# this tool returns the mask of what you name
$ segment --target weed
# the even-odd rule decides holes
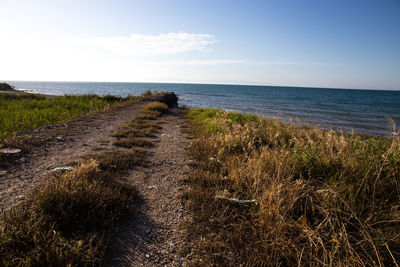
[[[186,112],[192,123],[192,133],[196,138],[189,150],[192,157],[197,160],[198,169],[185,180],[191,185],[185,202],[192,213],[193,222],[187,225],[188,232],[196,241],[196,250],[203,261],[194,264],[239,265],[281,265],[285,266],[302,265],[325,266],[392,265],[400,260],[400,212],[398,204],[400,200],[400,139],[396,137],[370,137],[336,131],[328,131],[314,127],[304,127],[286,124],[266,118],[252,116],[211,109],[194,109]],[[258,203],[242,206],[215,198],[220,196],[241,199],[256,199]]]
[[[52,124],[67,120],[75,116],[83,114],[87,112],[104,108],[123,101],[132,100],[132,97],[128,98],[123,98],[109,95],[101,97],[94,95],[84,95],[76,96],[68,95],[60,97],[48,98],[42,96],[31,94],[20,95],[4,93],[0,95],[0,140],[4,139],[11,136],[20,131],[36,128],[48,124]]]
[[[149,102],[142,110],[142,112],[151,111],[155,111],[161,113],[159,114],[164,114],[168,112],[169,108],[165,103],[157,102]]]
[[[104,264],[106,251],[108,246],[111,231],[119,220],[128,212],[130,204],[134,196],[134,189],[117,181],[112,172],[100,170],[97,162],[92,160],[84,163],[70,172],[50,179],[44,188],[34,193],[31,197],[4,216],[4,226],[0,231],[0,261],[2,266],[42,266],[49,265],[58,266],[73,265],[88,266]]]
[[[131,138],[126,138],[117,140],[113,143],[115,146],[126,147],[124,148],[141,147],[148,147],[152,146],[152,142],[142,138],[130,137]]]
[[[119,180],[123,173],[138,165],[145,165],[146,150],[135,146],[148,146],[150,142],[137,136],[139,135],[148,136],[158,131],[161,127],[156,123],[147,121],[142,118],[135,118],[121,128],[119,132],[121,144],[130,149],[116,149],[112,151],[103,151],[96,156],[92,156],[69,172],[51,177],[42,188],[34,192],[25,200],[10,211],[3,214],[0,232],[0,266],[98,266],[106,265],[106,253],[109,248],[111,236],[117,224],[131,209],[132,201],[135,196],[135,189]],[[108,101],[119,101],[119,98],[107,97]],[[47,100],[37,96],[31,96],[36,100]],[[88,100],[98,97],[87,96]],[[72,98],[68,96],[64,99]]]

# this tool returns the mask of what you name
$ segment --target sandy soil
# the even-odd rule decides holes
[[[113,247],[111,265],[116,266],[183,266],[190,253],[189,246],[184,239],[181,230],[181,224],[188,216],[181,204],[178,196],[186,189],[180,180],[189,168],[189,161],[185,155],[185,150],[188,140],[180,129],[183,121],[178,110],[163,118],[162,130],[159,136],[159,140],[154,148],[150,150],[149,162],[148,166],[133,170],[125,179],[129,182],[134,184],[138,191],[139,196],[134,204],[132,215],[119,228],[118,232],[113,241]]]

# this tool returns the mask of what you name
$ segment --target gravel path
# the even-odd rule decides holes
[[[128,121],[135,115],[136,115],[145,104],[144,102],[134,102],[128,105],[124,104],[107,111],[93,112],[92,113],[72,120],[68,122],[56,125],[44,127],[30,131],[24,135],[34,136],[37,139],[43,139],[47,140],[44,145],[38,147],[34,147],[28,155],[20,158],[21,163],[6,170],[0,170],[0,210],[5,210],[13,206],[21,200],[34,189],[42,185],[53,169],[57,167],[62,167],[76,161],[89,154],[93,154],[97,151],[112,148],[111,144],[114,139],[110,136],[120,125]]]
[[[154,148],[150,150],[149,166],[133,170],[126,179],[137,188],[139,196],[137,200],[131,217],[126,220],[119,228],[117,235],[113,241],[112,266],[183,266],[190,252],[189,246],[185,241],[179,226],[188,217],[179,201],[179,197],[185,187],[180,180],[189,168],[189,161],[184,153],[188,141],[179,128],[183,121],[178,111],[163,117],[162,131],[159,135],[159,140]]]

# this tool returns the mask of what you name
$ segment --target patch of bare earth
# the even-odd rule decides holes
[[[134,204],[131,216],[121,224],[113,241],[113,249],[111,255],[111,266],[184,266],[190,252],[189,246],[186,242],[182,233],[181,224],[188,216],[182,206],[178,196],[186,189],[181,180],[189,168],[189,161],[185,153],[188,140],[179,127],[184,123],[178,110],[173,110],[167,115],[162,117],[162,129],[158,136],[158,141],[149,151],[148,163],[146,167],[135,168],[125,179],[136,187],[139,196]]]
[[[138,114],[140,110],[145,104],[142,102],[134,102],[132,103],[125,103],[105,111],[93,112],[87,115],[76,118],[68,122],[32,130],[22,134],[23,140],[27,140],[36,144],[29,148],[29,152],[17,158],[18,164],[9,167],[0,171],[0,210],[4,210],[10,208],[24,198],[34,189],[40,187],[44,183],[51,172],[54,168],[67,166],[74,162],[78,161],[89,154],[94,154],[99,151],[112,149],[112,142],[115,139],[110,136],[120,125],[130,120],[133,116]]]

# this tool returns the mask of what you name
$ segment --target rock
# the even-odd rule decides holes
[[[20,161],[25,163],[26,162],[28,161],[27,158],[23,157],[21,159],[20,157]]]
[[[162,102],[168,105],[168,107],[177,107],[178,105],[178,98],[175,93],[171,92],[167,92],[162,94],[156,95],[150,98],[153,101],[157,101]]]
[[[14,87],[6,83],[0,83],[0,91],[16,91]]]
[[[15,148],[2,148],[4,149],[0,149],[0,153],[7,154],[16,154],[21,152],[21,149]]]
[[[148,254],[145,255],[146,258],[150,258],[150,255]]]
[[[59,168],[55,168],[51,171],[54,173],[64,173],[72,170],[74,168],[70,167],[57,167]]]
[[[1,170],[0,172],[0,176],[2,176],[6,174],[8,172],[4,170]]]

